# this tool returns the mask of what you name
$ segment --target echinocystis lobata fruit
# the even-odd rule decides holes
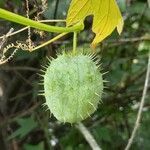
[[[44,77],[44,95],[46,99],[46,104],[50,110],[57,119],[62,122],[67,122],[72,123],[79,122],[84,119],[85,119],[93,113],[96,109],[98,105],[99,101],[101,101],[101,96],[103,89],[103,82],[102,75],[99,71],[98,67],[91,57],[87,55],[79,54],[75,55],[63,53],[62,55],[58,55],[57,59],[52,59],[46,70]]]

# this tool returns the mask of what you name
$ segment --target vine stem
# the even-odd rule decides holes
[[[84,25],[81,23],[75,24],[74,26],[70,27],[61,27],[53,26],[38,22],[22,16],[11,12],[4,9],[0,8],[0,18],[4,18],[3,19],[11,21],[17,23],[27,26],[28,26],[41,30],[49,32],[60,33],[68,32],[72,32],[79,31],[84,29]]]
[[[78,125],[76,126],[83,135],[84,136],[86,140],[89,144],[92,149],[93,150],[102,150],[99,145],[98,145],[96,141],[92,135],[89,131],[82,123],[78,123]]]
[[[23,28],[22,28],[18,30],[7,35],[4,35],[0,37],[0,39],[2,39],[7,36],[8,37],[12,36],[21,32],[24,31],[30,27],[28,26]],[[46,23],[53,22],[65,22],[65,20],[40,20],[37,22],[48,22]]]
[[[126,147],[125,150],[129,150],[131,146],[136,135],[137,130],[139,127],[142,114],[142,112],[144,105],[145,100],[148,88],[148,86],[150,75],[150,49],[149,51],[148,60],[147,71],[145,81],[144,87],[141,100],[139,110],[138,112],[136,121],[131,135],[130,139],[129,139]]]

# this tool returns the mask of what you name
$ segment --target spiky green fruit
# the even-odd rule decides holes
[[[46,70],[44,77],[44,94],[46,99],[46,103],[48,107],[53,114],[59,121],[64,122],[75,123],[87,118],[89,116],[95,111],[98,105],[99,101],[101,101],[101,96],[103,88],[103,82],[102,75],[99,71],[99,70],[97,66],[92,60],[90,56],[79,54],[75,55],[67,54],[63,54],[58,56],[57,59],[53,59],[50,63],[50,64]]]

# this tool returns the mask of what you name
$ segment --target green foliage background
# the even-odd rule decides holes
[[[103,94],[103,102],[92,116],[92,117],[82,122],[91,132],[100,146],[105,150],[120,150],[124,149],[133,128],[143,88],[146,70],[148,49],[150,51],[150,44],[149,40],[141,40],[141,37],[145,37],[150,36],[150,9],[148,9],[147,0],[131,0],[130,6],[125,0],[118,0],[118,3],[124,16],[125,22],[124,30],[121,36],[118,36],[116,32],[115,32],[98,46],[97,51],[98,55],[101,59],[103,68],[103,72],[110,71],[103,77],[109,81],[106,85],[105,94]],[[51,149],[66,150],[90,150],[90,148],[83,136],[76,127],[75,125],[65,124],[59,123],[53,116],[49,117],[50,113],[40,106],[45,101],[43,97],[38,96],[38,91],[43,87],[39,87],[38,83],[40,78],[37,74],[40,68],[40,64],[44,64],[46,61],[46,56],[56,57],[56,53],[63,49],[70,50],[72,46],[71,35],[70,33],[69,35],[60,40],[37,51],[31,53],[20,50],[12,61],[4,65],[0,66],[0,89],[2,94],[0,96],[0,145],[2,150],[13,150],[15,145],[21,150],[47,150]],[[148,93],[143,111],[143,115],[140,128],[135,139],[131,149],[134,150],[150,150],[150,126],[149,128],[150,120],[150,85],[148,88]],[[59,19],[65,18],[70,1],[71,0],[48,0],[48,10],[43,14],[42,19]],[[90,51],[89,44],[94,35],[91,32],[90,27],[91,29],[92,18],[88,17],[85,22],[86,30],[79,35],[78,43],[80,51]],[[0,7],[10,10],[19,14],[25,14],[25,5],[24,1],[12,0],[0,0]],[[0,35],[7,33],[10,28],[18,29],[22,26],[2,20],[0,20]],[[36,0],[31,0],[30,2],[31,18],[41,9],[40,1]],[[35,44],[49,39],[55,35],[46,32],[44,37],[40,39],[39,35],[33,32],[32,35],[32,39]],[[27,36],[27,32],[24,32],[8,39],[7,43],[14,42],[17,40],[24,41]]]

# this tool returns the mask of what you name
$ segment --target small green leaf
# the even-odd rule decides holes
[[[148,41],[144,41],[140,43],[138,49],[138,51],[141,51],[150,50],[150,42]]]
[[[25,144],[24,146],[24,150],[44,150],[44,143],[42,142],[36,145]]]
[[[121,11],[125,12],[127,7],[126,5],[127,5],[125,0],[118,0],[118,4],[120,7]]]
[[[37,127],[37,123],[34,121],[33,117],[28,117],[30,118],[21,118],[17,119],[17,123],[18,123],[20,127],[8,137],[8,141],[9,140],[16,137],[23,138],[25,136],[35,128]]]

